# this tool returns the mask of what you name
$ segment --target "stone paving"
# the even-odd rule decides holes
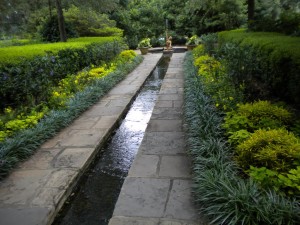
[[[90,163],[100,147],[110,135],[129,106],[132,100],[160,58],[162,54],[147,54],[142,64],[129,74],[126,79],[114,88],[96,104],[84,113],[69,126],[54,137],[42,145],[35,155],[15,169],[7,178],[0,183],[0,225],[42,225],[51,224],[55,216],[71,192],[74,186]],[[190,162],[185,152],[185,141],[182,123],[183,85],[183,71],[182,64],[185,53],[174,53],[160,91],[155,107],[140,148],[122,188],[114,213],[108,225],[199,225],[203,224],[195,210],[192,199],[191,190]]]
[[[115,208],[113,216],[108,225],[196,225],[205,224],[200,219],[194,207],[191,192],[191,180],[190,161],[185,152],[185,139],[183,129],[182,113],[183,99],[183,65],[184,53],[175,53],[172,57],[156,103],[142,143],[128,175],[124,183]]]

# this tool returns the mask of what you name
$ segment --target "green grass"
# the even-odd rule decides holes
[[[25,45],[21,46],[11,46],[3,48],[0,48],[0,64],[15,64],[25,59],[31,59],[36,56],[44,55],[48,52],[56,53],[60,50],[67,48],[82,48],[87,45],[93,43],[101,43],[110,42],[115,39],[119,39],[119,37],[84,37],[80,38],[69,39],[66,43],[59,42],[59,43],[36,44]]]

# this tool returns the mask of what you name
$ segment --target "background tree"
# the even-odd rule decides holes
[[[62,7],[61,5],[61,1],[59,0],[55,0],[55,3],[57,11],[58,23],[60,36],[60,40],[61,42],[65,42],[67,41],[67,37],[64,18]]]

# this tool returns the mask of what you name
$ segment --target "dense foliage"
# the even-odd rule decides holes
[[[112,38],[101,38],[97,43],[89,42],[93,40],[93,38],[87,42],[84,41],[80,42],[71,42],[66,44],[40,45],[33,46],[29,45],[25,46],[18,46],[0,49],[10,53],[12,57],[6,57],[12,59],[0,66],[0,78],[2,82],[0,83],[1,111],[8,106],[15,108],[21,106],[34,106],[48,100],[49,95],[52,86],[57,84],[60,80],[69,74],[73,74],[87,66],[95,65],[99,65],[114,58],[125,46],[119,41]],[[18,54],[26,55],[27,59],[19,62],[19,58],[14,55],[14,50],[17,48],[22,50]],[[48,51],[53,50],[53,52],[49,52],[45,55],[46,48]],[[35,46],[36,51],[30,49]],[[73,45],[73,49],[69,47]],[[33,57],[35,53],[37,56]],[[31,52],[31,54],[26,53]]]
[[[276,33],[256,32],[247,32],[243,30],[237,30],[233,31],[225,31],[219,33],[219,39],[223,52],[223,56],[226,58],[230,75],[234,81],[236,86],[245,84],[246,93],[247,97],[254,99],[259,98],[265,98],[276,97],[294,104],[300,104],[300,44],[299,46],[300,38],[298,37],[291,37]]]
[[[207,216],[212,224],[258,224],[297,224],[300,219],[300,211],[299,202],[287,198],[275,193],[274,191],[261,189],[260,184],[250,179],[245,179],[240,176],[240,170],[237,164],[234,160],[234,151],[226,142],[224,138],[224,132],[222,128],[222,116],[215,106],[215,102],[206,94],[207,84],[204,85],[202,77],[198,75],[197,68],[194,67],[192,57],[189,53],[185,63],[185,119],[189,152],[193,160],[194,188],[195,201],[199,204],[199,209],[203,215]],[[294,171],[290,174],[296,176]]]

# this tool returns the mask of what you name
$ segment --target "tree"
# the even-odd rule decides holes
[[[58,22],[59,27],[60,37],[61,42],[65,42],[67,41],[67,37],[66,32],[64,19],[63,12],[61,5],[61,1],[59,0],[55,0],[57,10]]]
[[[255,4],[255,0],[247,0],[248,6],[248,24],[251,20],[252,22],[254,19]]]

